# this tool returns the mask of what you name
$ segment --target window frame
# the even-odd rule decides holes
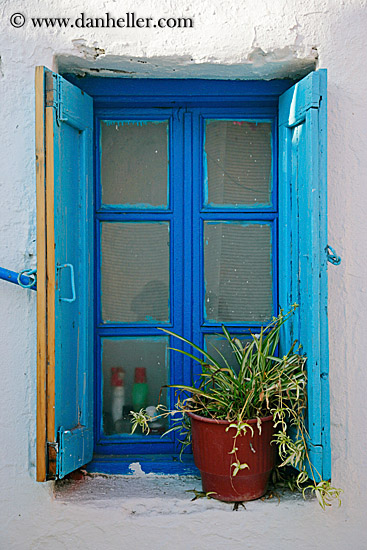
[[[236,83],[221,82],[222,93],[227,92],[215,101],[212,95],[208,95],[208,88],[213,89],[213,82],[184,82],[191,96],[175,97],[162,97],[162,103],[152,107],[144,104],[146,90],[158,82],[150,80],[139,82],[139,90],[143,95],[142,106],[136,104],[136,96],[120,98],[118,105],[106,106],[113,97],[105,98],[101,108],[95,97],[95,212],[96,272],[95,347],[96,382],[95,403],[95,455],[115,454],[119,456],[152,454],[165,455],[180,453],[179,440],[172,433],[170,442],[161,441],[159,436],[149,436],[142,441],[116,436],[104,436],[102,426],[102,408],[101,391],[102,387],[101,344],[102,337],[125,337],[162,335],[151,324],[137,323],[114,323],[102,324],[100,316],[100,270],[98,264],[100,256],[100,221],[126,222],[171,220],[173,224],[178,210],[182,209],[177,218],[181,233],[178,248],[172,229],[171,255],[176,247],[185,255],[185,261],[179,260],[179,270],[185,264],[186,278],[183,274],[172,286],[189,285],[192,298],[192,310],[199,312],[199,318],[192,322],[192,311],[187,315],[187,304],[181,290],[181,297],[171,288],[172,315],[183,318],[173,327],[172,321],[161,325],[184,335],[202,345],[206,334],[220,333],[220,323],[205,321],[203,317],[203,230],[205,221],[257,223],[263,222],[270,225],[272,241],[272,264],[273,314],[278,310],[278,252],[277,248],[278,232],[278,162],[277,103],[274,98],[265,105],[259,104],[249,105],[242,94],[237,99],[241,104],[233,106],[228,99],[228,88],[233,88],[238,92],[241,87]],[[167,209],[148,208],[144,213],[141,208],[118,206],[103,206],[101,198],[101,144],[100,127],[102,121],[163,120],[170,120],[169,150],[173,168],[170,173],[169,192],[170,202]],[[267,206],[231,207],[204,206],[204,124],[207,119],[226,120],[251,120],[270,122],[272,129],[272,177],[271,204]],[[198,366],[188,359],[170,352],[170,382],[190,384],[192,377],[198,373]],[[258,323],[226,323],[234,334],[240,334],[249,329],[255,331],[262,325]],[[165,93],[172,88],[172,80],[159,83]],[[204,84],[206,89],[196,96],[194,92]],[[173,388],[170,392],[170,403],[175,400]],[[173,184],[174,179],[184,182],[183,186]],[[171,338],[170,345],[177,346],[178,342]],[[171,278],[174,271],[174,259],[171,263]],[[186,274],[191,272],[194,276],[190,281]],[[190,199],[184,193],[191,188]],[[122,92],[125,81],[119,84]],[[185,214],[182,206],[185,200]],[[187,243],[192,254],[186,249]]]
[[[74,75],[65,75],[66,80],[53,74],[54,82],[58,87],[51,90],[45,88],[44,73],[48,71],[41,66],[36,73],[36,91],[37,181],[37,238],[41,269],[39,274],[40,288],[45,289],[47,276],[46,298],[39,293],[38,304],[38,366],[37,465],[37,478],[40,482],[47,478],[44,456],[51,447],[57,455],[57,447],[62,444],[64,432],[57,438],[61,429],[52,426],[46,416],[50,406],[45,393],[45,381],[49,380],[46,391],[52,391],[53,364],[47,363],[48,358],[47,341],[45,334],[52,310],[48,310],[47,293],[49,288],[52,294],[57,287],[57,283],[43,261],[48,219],[44,218],[44,186],[47,192],[47,181],[52,161],[45,166],[45,141],[47,137],[47,119],[45,131],[45,106],[51,107],[57,124],[64,123],[63,114],[73,116],[62,103],[47,104],[50,92],[59,94],[64,81],[66,90],[73,96],[85,92],[93,98],[95,107],[100,109],[114,107],[121,109],[128,104],[149,108],[165,105],[177,105],[178,101],[194,106],[205,94],[208,106],[229,104],[242,110],[247,103],[254,109],[259,107],[280,106],[283,111],[280,122],[281,134],[279,138],[280,152],[279,174],[281,187],[287,198],[281,205],[279,235],[281,246],[286,249],[280,253],[280,269],[289,268],[290,251],[289,238],[299,240],[299,232],[296,226],[297,209],[291,199],[292,175],[289,171],[290,153],[293,147],[290,130],[298,124],[304,124],[308,148],[307,157],[302,161],[311,164],[310,178],[306,182],[307,192],[318,188],[318,198],[313,197],[316,210],[312,215],[316,235],[309,239],[306,234],[307,245],[312,251],[311,266],[314,283],[311,308],[298,314],[289,333],[284,335],[284,343],[301,328],[306,327],[309,320],[318,328],[318,347],[314,353],[307,338],[306,344],[310,351],[309,362],[311,395],[320,396],[321,403],[311,409],[311,421],[321,425],[320,443],[310,444],[311,453],[315,456],[323,479],[330,477],[328,373],[326,255],[323,250],[326,245],[326,217],[323,213],[326,203],[326,70],[321,70],[310,74],[295,85],[293,81],[265,81],[162,80],[150,80],[148,91],[144,79],[95,78],[91,77],[80,79]],[[178,464],[175,457],[149,456],[127,456],[117,462],[108,457],[95,457],[88,466],[89,470],[110,473],[129,473],[129,464],[133,461],[139,461],[144,470],[165,473],[188,473],[193,471],[190,462],[185,456],[183,465]],[[282,307],[287,308],[295,296],[299,296],[304,303],[307,296],[299,280],[296,264],[293,260],[290,281],[282,281],[279,298]],[[184,133],[189,132],[192,124],[192,114],[183,110],[179,114],[184,118]],[[195,165],[194,160],[184,171],[184,182],[191,184]],[[192,329],[191,311],[188,307],[184,325]],[[44,430],[47,423],[51,431],[56,430],[50,441]],[[79,91],[70,89],[68,81],[78,87]],[[60,177],[55,183],[62,184]],[[52,151],[53,143],[47,150]],[[66,473],[61,471],[59,478]]]

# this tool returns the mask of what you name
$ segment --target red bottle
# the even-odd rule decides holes
[[[122,367],[111,367],[111,385],[112,389],[111,402],[111,414],[113,422],[115,423],[123,417],[123,408],[125,404],[125,393],[124,382],[125,372]]]

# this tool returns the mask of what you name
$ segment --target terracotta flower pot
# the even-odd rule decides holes
[[[246,463],[249,467],[239,471],[237,475],[233,476],[234,467],[231,465],[236,461],[235,454],[229,454],[232,450],[236,431],[233,427],[226,432],[226,428],[230,425],[228,421],[204,418],[193,413],[189,413],[191,421],[193,454],[195,463],[201,474],[203,491],[213,493],[211,497],[224,501],[245,501],[257,499],[265,494],[270,474],[275,465],[276,447],[271,442],[274,432],[272,415],[261,419],[261,435],[258,430],[256,418],[246,422],[253,428],[253,434],[249,428],[245,435],[238,436],[236,441],[237,457],[241,464]]]

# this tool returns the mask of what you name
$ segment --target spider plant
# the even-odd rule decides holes
[[[251,419],[257,419],[257,427],[261,432],[261,418],[272,415],[275,431],[273,442],[277,446],[279,454],[279,468],[290,466],[298,470],[296,485],[305,495],[308,490],[314,492],[323,509],[334,500],[340,501],[341,490],[331,486],[330,481],[322,480],[319,473],[310,461],[307,446],[308,437],[304,417],[307,400],[307,386],[306,357],[300,354],[300,349],[295,341],[285,356],[278,357],[278,350],[281,328],[298,307],[295,303],[287,314],[282,312],[256,334],[250,333],[251,340],[243,344],[238,337],[232,338],[225,326],[222,327],[224,337],[230,347],[234,362],[228,361],[220,351],[216,350],[219,360],[203,349],[183,337],[163,328],[161,330],[191,346],[200,356],[177,348],[172,349],[193,359],[201,365],[201,373],[193,385],[171,385],[178,391],[178,400],[175,410],[169,411],[159,404],[160,416],[172,416],[176,419],[171,430],[179,430],[187,436],[188,430],[187,413],[192,412],[201,416],[230,422],[228,428],[237,428],[233,446],[234,462],[233,475],[248,466],[236,460],[236,438],[251,428],[247,421]],[[133,432],[139,424],[143,431],[149,431],[150,418],[143,409],[138,413],[133,413]],[[289,434],[290,427],[295,435],[292,439]],[[186,436],[184,446],[190,441]]]

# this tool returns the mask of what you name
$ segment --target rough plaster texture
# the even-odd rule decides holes
[[[365,549],[366,533],[367,440],[364,415],[367,381],[365,328],[367,324],[367,256],[365,248],[367,197],[367,114],[366,89],[367,3],[361,0],[235,0],[230,3],[223,0],[163,0],[129,1],[65,0],[61,3],[50,0],[2,0],[0,7],[1,168],[0,245],[1,265],[16,270],[35,265],[34,66],[43,64],[54,69],[102,70],[101,74],[122,74],[135,77],[152,76],[222,78],[263,78],[299,76],[316,66],[328,68],[329,89],[328,112],[329,119],[328,174],[329,242],[343,257],[341,266],[329,268],[329,315],[333,482],[345,490],[342,507],[321,512],[316,503],[289,500],[249,503],[246,510],[232,512],[227,505],[204,500],[192,502],[183,487],[191,488],[191,480],[170,482],[168,496],[164,494],[164,482],[148,478],[145,486],[133,476],[126,487],[126,479],[107,482],[104,490],[98,479],[88,480],[84,494],[80,482],[73,485],[74,499],[65,493],[54,499],[52,483],[40,484],[34,481],[36,345],[34,293],[0,281],[1,367],[0,432],[1,548],[57,549],[102,548],[152,549],[159,548],[256,548],[279,549],[301,548]],[[53,16],[76,17],[82,12],[95,17],[108,12],[117,16],[133,11],[144,16],[193,16],[194,29],[32,29],[29,24],[18,30],[9,25],[9,16],[18,11],[30,16]]]

